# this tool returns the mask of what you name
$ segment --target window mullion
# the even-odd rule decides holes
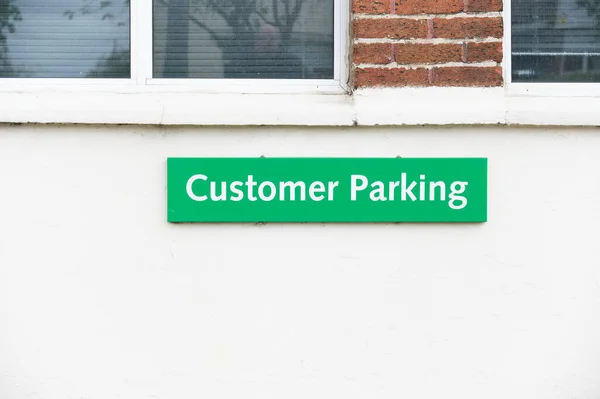
[[[148,79],[152,79],[152,39],[153,35],[152,28],[152,1],[146,0],[131,0],[131,53],[132,77],[136,82],[137,85],[145,85]]]
[[[349,61],[347,57],[347,50],[350,33],[349,28],[350,23],[349,18],[350,0],[334,0],[334,79],[340,82],[342,87],[346,88],[349,70]]]

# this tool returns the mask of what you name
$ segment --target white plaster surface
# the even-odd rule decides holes
[[[175,128],[2,125],[0,129],[0,399],[189,399],[193,398],[496,399],[597,399],[600,393],[600,261],[598,256],[600,137],[598,129],[512,128]],[[464,225],[372,224],[169,225],[165,220],[165,159],[170,156],[320,156],[489,157],[489,223]]]

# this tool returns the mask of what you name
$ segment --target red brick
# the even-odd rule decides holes
[[[468,0],[465,6],[465,11],[470,12],[482,12],[503,11],[503,4],[502,0]]]
[[[399,15],[424,14],[445,14],[461,12],[464,10],[464,0],[395,0],[395,13]]]
[[[501,62],[503,57],[502,47],[502,43],[498,42],[494,42],[490,43],[467,43],[467,49],[466,56],[467,62],[477,62],[490,61]]]
[[[433,22],[433,33],[435,38],[484,38],[488,37],[503,38],[503,26],[502,17],[497,18],[460,18],[442,19],[436,18]]]
[[[362,44],[362,43],[354,46],[353,53],[353,62],[356,64],[362,63],[377,64],[387,64],[393,61],[392,49],[392,45],[388,43],[382,43]]]
[[[430,64],[452,62],[460,62],[462,59],[462,46],[459,44],[396,44],[395,52],[396,58],[396,62],[400,64],[410,64],[421,63]]]
[[[501,86],[503,82],[502,73],[502,69],[499,67],[440,67],[434,69],[433,73],[434,77],[433,85],[438,86]]]
[[[353,28],[355,38],[393,38],[397,39],[418,38],[425,38],[427,35],[427,23],[425,20],[405,19],[359,19],[354,21]]]
[[[354,70],[354,83],[355,87],[379,87],[383,86],[388,87],[411,86],[427,86],[428,82],[428,71],[424,69],[388,68],[358,68]]]
[[[386,14],[391,12],[391,4],[389,0],[353,0],[353,13],[378,14]]]

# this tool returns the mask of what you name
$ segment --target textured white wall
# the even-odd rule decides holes
[[[203,398],[488,399],[597,399],[600,393],[600,261],[597,253],[600,218],[600,136],[597,129],[436,128],[323,129],[263,128],[249,129],[21,126],[0,126],[0,399],[172,399]],[[489,156],[489,223],[477,225],[320,225],[170,225],[165,222],[165,159],[169,156],[262,156]]]

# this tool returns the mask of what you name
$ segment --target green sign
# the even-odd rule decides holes
[[[167,162],[168,198],[168,222],[485,222],[487,218],[487,159],[483,158],[169,158]]]

